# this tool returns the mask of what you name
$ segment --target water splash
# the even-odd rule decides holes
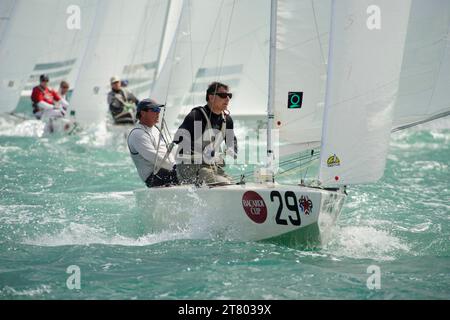
[[[109,245],[113,245],[137,247],[152,245],[158,243],[175,240],[184,239],[188,236],[188,233],[183,231],[178,232],[168,231],[163,231],[159,233],[151,234],[147,234],[138,238],[134,238],[116,234],[112,234],[103,228],[72,222],[60,232],[56,234],[48,234],[29,239],[24,240],[22,244],[47,247],[52,247],[82,245],[92,245],[96,244]]]

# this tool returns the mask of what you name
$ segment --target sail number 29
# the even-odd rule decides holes
[[[285,192],[283,197],[279,191],[271,191],[270,197],[272,202],[278,201],[279,204],[276,216],[276,223],[280,225],[288,225],[288,220],[291,224],[295,226],[300,226],[301,224],[300,212],[298,204],[298,200],[294,192],[290,191]],[[284,202],[290,212],[287,217],[289,220],[282,216],[284,206]]]

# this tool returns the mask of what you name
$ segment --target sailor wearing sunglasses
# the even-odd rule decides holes
[[[162,135],[160,140],[161,132],[156,125],[159,121],[160,110],[164,106],[151,99],[144,99],[138,103],[136,117],[140,121],[130,133],[127,140],[130,153],[139,175],[149,188],[154,187],[176,185],[178,182],[174,167],[175,163],[173,156],[167,153],[167,138]],[[158,168],[157,173],[154,169]]]
[[[237,150],[237,142],[234,132],[234,126],[233,121],[228,111],[228,107],[233,95],[229,91],[229,87],[223,83],[215,82],[210,84],[206,92],[207,105],[194,108],[186,117],[176,133],[174,141],[178,145],[177,160],[177,173],[181,183],[188,184],[201,184],[216,185],[231,184],[232,180],[225,172],[223,168],[225,166],[222,149],[223,142],[225,142],[226,152],[236,158]],[[201,136],[199,133],[201,127]]]

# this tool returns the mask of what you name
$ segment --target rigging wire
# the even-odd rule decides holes
[[[229,19],[226,33],[225,38],[222,55],[219,64],[218,81],[220,82],[222,77],[223,67],[223,63],[225,56],[226,50],[228,43],[229,39],[229,35],[233,18],[234,11],[236,0],[233,0],[233,2]],[[209,121],[211,124],[212,111],[213,110],[209,110],[211,111],[209,115]],[[214,147],[216,144],[217,135],[215,138]],[[225,137],[220,137],[224,140],[225,140]],[[216,88],[216,92],[217,90],[219,88]],[[218,144],[220,145],[222,141]],[[223,119],[226,121],[226,118]],[[223,6],[223,1],[222,4]],[[226,122],[225,125],[226,127]]]
[[[124,70],[124,75],[129,79],[138,69],[136,65],[138,60],[137,56],[143,57],[147,46],[147,42],[148,38],[145,35],[146,31],[151,29],[154,19],[149,19],[150,15],[150,6],[153,1],[147,1],[146,4],[143,19],[143,23],[141,23],[141,28],[137,36],[135,46],[135,50],[133,50],[132,57],[129,65],[128,66],[128,70]],[[140,38],[144,38],[144,41],[142,47],[139,47]],[[139,74],[134,76],[136,79]]]
[[[221,14],[224,4],[224,0],[222,0],[220,4],[220,9],[219,7],[218,13],[216,17],[212,31],[207,43],[206,48],[201,60],[200,66],[204,65],[213,39],[218,27],[218,22],[219,24]],[[191,72],[192,84],[192,88],[196,88],[195,87],[197,83],[197,78],[194,78],[194,69],[192,59],[192,49],[191,51]],[[191,94],[191,103],[193,106],[195,102],[194,100],[194,96],[195,95]],[[192,45],[192,38],[191,40],[191,47]]]

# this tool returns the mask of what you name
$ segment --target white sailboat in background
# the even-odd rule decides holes
[[[13,7],[11,21],[6,29],[4,40],[0,45],[1,56],[9,59],[11,63],[5,63],[0,73],[4,83],[8,82],[8,88],[2,87],[2,93],[7,92],[0,103],[2,107],[2,111],[10,113],[19,120],[35,118],[32,114],[31,92],[34,86],[39,85],[39,76],[46,73],[50,79],[49,86],[57,91],[61,81],[66,80],[73,87],[79,68],[82,55],[86,49],[89,31],[92,27],[96,5],[96,1],[79,0],[73,1],[64,0],[56,2],[52,1],[32,1],[15,1]],[[71,130],[74,121],[67,119],[57,119],[52,121],[52,130],[60,131]],[[35,129],[39,131],[45,125],[40,121],[25,121],[25,130]],[[83,14],[82,24],[74,26],[68,23],[73,12]]]
[[[173,25],[177,23],[180,12],[181,0],[172,1],[158,0],[140,0],[132,4],[122,0],[103,1],[99,0],[51,1],[19,1],[6,1],[1,4],[5,16],[0,29],[1,40],[0,47],[2,60],[7,62],[0,67],[1,87],[1,112],[13,113],[19,120],[32,119],[30,94],[33,87],[38,84],[40,74],[48,74],[50,78],[50,86],[57,89],[60,81],[67,80],[73,89],[70,112],[76,115],[76,121],[83,127],[104,123],[109,118],[106,98],[110,87],[109,80],[112,75],[119,75],[129,80],[129,87],[140,98],[148,97],[162,63],[161,55],[167,56],[167,48],[174,34]],[[69,8],[76,8],[81,16],[78,28],[70,29],[67,23],[70,16]],[[39,16],[38,24],[32,17]],[[43,123],[37,121],[33,121],[39,125]]]
[[[333,225],[340,213],[345,197],[345,185],[376,182],[383,174],[391,131],[401,124],[412,124],[421,122],[397,105],[401,105],[401,96],[410,90],[417,93],[421,90],[408,85],[413,75],[407,74],[418,65],[433,72],[435,79],[433,83],[434,99],[440,102],[432,103],[418,116],[424,120],[436,114],[443,117],[450,110],[448,93],[441,90],[441,86],[448,88],[448,22],[448,2],[437,0],[429,3],[441,19],[431,28],[425,28],[419,37],[414,33],[426,19],[418,7],[425,5],[419,1],[412,1],[364,0],[321,1],[271,0],[271,43],[269,71],[268,110],[268,129],[279,128],[281,157],[291,155],[322,145],[319,169],[319,186],[286,185],[270,182],[273,161],[269,152],[266,173],[261,182],[211,188],[183,186],[137,190],[135,194],[145,220],[154,231],[187,226],[201,222],[208,226],[206,233],[237,240],[272,240],[281,239],[285,242],[303,242],[324,232],[328,227]],[[429,44],[428,49],[439,51],[442,57],[437,68],[429,67],[436,64],[432,59],[422,60],[411,51],[417,44],[426,43],[428,33],[434,34],[441,45]],[[269,132],[268,150],[272,149],[271,136]],[[177,94],[186,90],[171,89]],[[210,33],[211,39],[217,38],[216,34]],[[219,60],[217,69],[222,67]]]

